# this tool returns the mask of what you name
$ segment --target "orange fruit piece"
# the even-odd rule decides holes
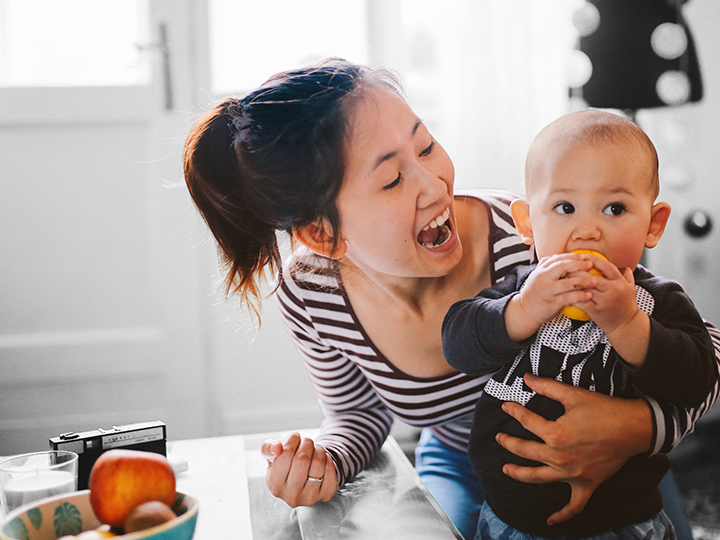
[[[590,318],[585,311],[573,306],[565,306],[560,312],[571,319],[582,321],[588,321]],[[593,250],[581,249],[572,251],[572,253],[585,254],[590,254],[601,258],[607,260],[605,256],[598,252]],[[602,275],[596,268],[590,268],[589,273],[595,275],[600,276]]]

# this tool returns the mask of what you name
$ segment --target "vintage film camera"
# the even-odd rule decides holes
[[[109,429],[100,428],[96,430],[81,432],[68,432],[49,439],[50,450],[65,450],[77,453],[79,457],[78,464],[78,490],[87,489],[90,472],[97,458],[104,452],[110,449],[118,448],[153,452],[166,456],[166,443],[167,439],[165,423],[160,421],[153,421],[120,426],[114,426]]]

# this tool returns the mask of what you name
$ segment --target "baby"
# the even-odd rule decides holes
[[[519,458],[502,448],[494,439],[499,432],[530,440],[540,440],[501,410],[503,402],[514,401],[552,421],[565,413],[561,404],[531,391],[522,378],[527,374],[550,378],[609,395],[629,398],[644,395],[682,407],[700,403],[716,382],[717,374],[711,340],[695,306],[677,283],[655,276],[639,264],[644,249],[654,247],[662,235],[671,209],[667,203],[654,203],[659,191],[657,152],[647,135],[632,122],[614,113],[591,110],[565,115],[544,128],[531,144],[525,167],[526,200],[515,200],[511,208],[516,227],[526,243],[534,245],[539,264],[519,267],[498,284],[452,306],[443,323],[443,347],[447,361],[457,369],[473,375],[492,374],[477,405],[469,448],[470,460],[481,478],[486,495],[476,538],[555,538],[560,536],[620,538],[630,530],[641,538],[674,538],[673,527],[663,512],[657,485],[669,469],[669,459],[663,455],[637,455],[597,488],[581,513],[560,524],[549,518],[567,505],[572,492],[568,483],[528,484],[514,480],[501,471],[507,462],[531,467],[543,464]]]

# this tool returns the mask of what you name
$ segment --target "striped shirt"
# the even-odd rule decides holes
[[[285,326],[305,365],[325,419],[318,440],[332,455],[341,485],[361,470],[386,439],[394,417],[416,427],[429,428],[440,441],[455,449],[466,452],[475,405],[490,375],[477,376],[455,373],[429,378],[420,378],[407,375],[391,364],[369,338],[355,314],[342,283],[339,271],[333,261],[316,255],[306,249],[299,249],[284,265],[281,283],[276,295]],[[467,190],[456,193],[456,197],[473,197],[484,203],[489,217],[488,241],[492,282],[500,281],[515,265],[532,263],[534,255],[530,247],[523,243],[514,226],[508,205],[517,195],[499,190]],[[717,398],[717,389],[703,406],[692,410],[682,410],[650,400],[656,436],[655,452],[666,452],[679,441]],[[720,335],[715,331],[716,348],[720,356]]]

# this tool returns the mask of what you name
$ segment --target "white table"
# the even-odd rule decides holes
[[[395,540],[454,540],[463,539],[421,482],[414,469],[394,439],[390,437],[369,465],[339,491],[330,502],[292,509],[269,493],[265,485],[266,462],[259,454],[260,443],[271,434],[260,434],[176,441],[168,443],[168,453],[187,461],[188,470],[177,475],[178,490],[196,497],[199,502],[198,522],[194,540],[215,540],[219,538],[239,538],[251,540],[339,539],[370,540],[390,539]]]

